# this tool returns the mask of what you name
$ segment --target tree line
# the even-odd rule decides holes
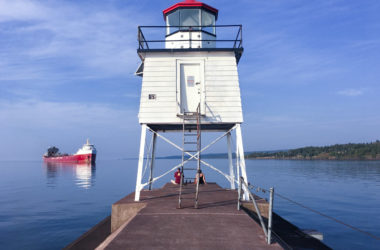
[[[272,152],[254,152],[247,155],[247,158],[270,159],[315,159],[338,160],[380,160],[380,142],[378,139],[376,142],[366,143],[358,143],[338,144],[330,146],[316,147],[312,147],[312,146],[289,150],[284,151]]]

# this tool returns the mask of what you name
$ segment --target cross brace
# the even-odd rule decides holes
[[[237,171],[238,177],[241,174],[245,180],[249,180],[247,178],[245,166],[244,153],[242,142],[241,133],[241,129],[240,124],[237,124],[222,135],[217,138],[198,152],[192,155],[190,152],[184,152],[190,157],[182,163],[180,163],[160,176],[153,178],[150,177],[150,180],[146,183],[141,183],[142,178],[142,174],[140,168],[142,168],[143,154],[143,140],[145,140],[145,134],[147,129],[166,142],[181,151],[184,149],[173,142],[157,132],[149,128],[147,125],[143,124],[141,139],[140,143],[140,151],[138,175],[137,176],[135,196],[135,201],[139,201],[140,191],[146,186],[152,183],[165,176],[179,167],[187,163],[193,159],[198,160],[199,154],[207,149],[220,140],[225,136],[229,136],[232,131],[236,130],[237,141],[236,144]],[[240,177],[237,181],[233,175],[233,171],[228,175],[223,172],[212,165],[202,160],[201,161],[202,163],[225,177],[225,178],[231,182],[231,187],[234,186],[232,183],[239,182]],[[245,189],[244,195],[244,199],[249,199],[248,194]]]

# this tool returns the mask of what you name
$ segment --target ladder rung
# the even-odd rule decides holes
[[[197,170],[197,168],[185,168],[182,170]],[[193,178],[187,178],[188,179],[195,179]],[[186,178],[185,178],[185,179],[186,179]]]
[[[184,134],[184,136],[197,136],[197,134]]]
[[[183,152],[199,152],[196,150],[183,150]]]
[[[197,144],[197,142],[184,142],[184,144]]]

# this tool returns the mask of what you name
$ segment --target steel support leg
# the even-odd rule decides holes
[[[231,133],[228,133],[227,136],[228,154],[229,165],[230,173],[230,179],[231,189],[235,190],[235,183],[234,179],[235,179],[234,173],[234,169],[232,157],[231,140]]]
[[[241,175],[248,184],[248,180],[246,170],[245,160],[243,143],[242,136],[241,128],[240,124],[237,124],[236,127],[236,140],[238,151],[238,155],[235,157],[239,158],[239,164],[238,169],[240,165],[240,167]],[[243,199],[245,200],[249,200],[249,193],[246,187],[244,186],[243,185],[244,192]]]
[[[239,147],[237,143],[236,144],[236,153],[235,151],[236,157],[236,169],[238,181],[238,188],[239,186],[238,193],[238,204],[237,209],[240,210],[241,202],[242,183],[241,179],[240,170],[239,155]]]
[[[150,169],[149,186],[149,190],[153,189],[152,188],[153,173],[154,167],[155,156],[156,142],[157,136],[154,132],[153,134],[152,143],[153,143],[152,148],[151,158]]]
[[[135,201],[139,201],[140,199],[141,184],[142,180],[142,176],[144,157],[144,153],[146,137],[147,126],[148,125],[144,124],[142,126],[140,142],[140,148],[139,155],[138,168],[136,182],[135,197]]]

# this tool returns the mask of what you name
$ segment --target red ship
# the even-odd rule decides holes
[[[96,154],[97,152],[95,147],[87,140],[87,143],[83,145],[83,147],[79,149],[76,153],[72,155],[59,153],[59,149],[55,147],[50,147],[44,155],[43,158],[44,162],[68,163],[89,163],[94,164],[96,159]]]

